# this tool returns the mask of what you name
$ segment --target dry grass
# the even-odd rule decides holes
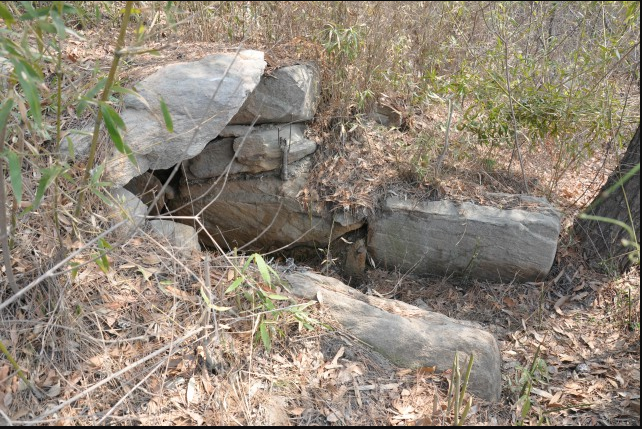
[[[244,256],[180,252],[147,231],[110,235],[109,270],[106,274],[91,260],[102,249],[90,241],[113,224],[112,211],[92,195],[80,219],[73,216],[75,190],[84,165],[70,165],[70,180],[57,181],[58,203],[49,192],[38,209],[20,220],[11,257],[19,285],[37,284],[9,305],[9,286],[0,283],[0,338],[39,393],[27,389],[6,357],[0,355],[0,417],[16,424],[133,424],[284,425],[349,424],[353,425],[452,424],[452,416],[445,415],[448,368],[435,371],[395,369],[331,321],[317,303],[307,309],[318,322],[312,330],[301,329],[292,317],[281,320],[269,354],[255,336],[259,311],[236,293],[225,293],[245,261]],[[451,147],[440,175],[434,173],[434,161],[441,152],[447,113],[444,103],[417,102],[416,72],[432,57],[440,75],[455,72],[470,50],[484,51],[492,40],[486,33],[473,31],[479,23],[456,21],[459,5],[361,3],[357,5],[292,2],[274,3],[187,3],[181,25],[170,31],[163,16],[152,25],[159,3],[146,4],[140,19],[150,28],[146,44],[162,48],[159,56],[139,55],[122,64],[122,86],[129,86],[166,64],[197,59],[238,44],[266,51],[269,68],[309,59],[318,61],[323,71],[324,99],[310,132],[321,145],[305,196],[324,202],[330,209],[372,213],[387,192],[401,192],[420,198],[451,198],[493,204],[488,192],[521,192],[520,175],[508,149],[493,152],[454,127],[450,130]],[[550,376],[537,378],[531,398],[535,405],[526,422],[533,425],[541,414],[545,423],[560,425],[639,425],[639,270],[614,279],[589,270],[578,255],[577,245],[568,231],[578,211],[596,195],[617,160],[617,149],[598,148],[592,156],[582,155],[572,169],[560,176],[554,144],[541,144],[525,154],[525,167],[532,193],[548,197],[565,214],[558,252],[551,275],[541,283],[456,283],[444,278],[416,278],[410,273],[389,273],[371,268],[361,288],[454,317],[481,322],[498,339],[503,359],[504,390],[500,404],[485,404],[476,397],[467,424],[516,424],[521,370],[531,364],[539,345]],[[69,77],[65,90],[70,100],[95,83],[94,70],[105,70],[113,53],[117,18],[116,3],[111,17],[85,29],[86,41],[65,43],[63,58]],[[406,116],[403,130],[385,128],[370,121],[350,95],[368,88],[385,93]],[[362,29],[364,61],[357,67],[344,55],[326,53],[318,40],[327,23]],[[41,167],[49,165],[45,155],[24,161],[25,202],[33,200]],[[200,293],[203,287],[211,284],[217,306],[232,308],[218,312],[215,324]],[[41,281],[35,281],[71,252],[77,252],[72,261],[81,264],[74,275],[66,263]],[[79,128],[90,119],[65,111],[62,129]],[[470,34],[466,48],[427,42]],[[97,159],[105,160],[110,144],[103,137]],[[34,140],[31,144],[47,154],[53,144]],[[252,267],[247,276],[261,286],[261,275]],[[639,94],[634,94],[630,109],[639,111]],[[53,124],[56,115],[48,108],[45,121]],[[277,271],[285,269],[280,259],[271,262]],[[50,83],[55,70],[44,70]],[[468,18],[490,6],[480,5]],[[397,45],[381,45],[393,39]]]

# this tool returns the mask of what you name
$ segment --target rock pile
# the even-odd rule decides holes
[[[138,165],[134,166],[120,153],[114,152],[107,166],[108,179],[131,190],[138,188],[138,195],[159,188],[147,171],[170,168],[181,162],[181,179],[175,182],[154,210],[159,211],[165,202],[175,215],[199,216],[205,228],[198,234],[202,243],[232,249],[250,244],[248,249],[261,251],[288,246],[326,247],[339,237],[363,227],[367,229],[366,244],[349,248],[343,265],[356,278],[366,266],[355,262],[370,259],[380,266],[423,274],[464,276],[493,281],[534,280],[544,277],[553,265],[560,225],[560,215],[545,199],[525,196],[496,195],[495,199],[506,200],[505,208],[487,207],[465,202],[439,201],[423,202],[389,196],[379,211],[368,217],[355,218],[344,212],[330,213],[321,200],[303,199],[317,143],[306,136],[306,122],[313,119],[320,95],[320,72],[314,64],[297,64],[264,73],[266,64],[260,51],[242,51],[237,54],[214,54],[196,62],[167,65],[136,85],[138,96],[126,95],[122,116],[127,128],[126,140],[136,155]],[[159,100],[165,101],[175,125],[173,134],[166,131]],[[357,249],[358,255],[350,255],[350,248]]]
[[[126,141],[136,156],[137,166],[115,151],[106,165],[107,180],[124,187],[113,190],[137,225],[143,222],[148,208],[128,189],[143,197],[148,204],[158,197],[168,173],[158,171],[179,165],[180,175],[152,209],[159,213],[167,209],[179,216],[198,217],[205,228],[197,232],[201,243],[229,249],[246,246],[253,251],[292,246],[326,247],[349,233],[362,232],[346,247],[345,270],[352,278],[360,278],[367,260],[384,267],[423,274],[454,275],[494,281],[533,280],[545,277],[553,264],[560,227],[560,215],[546,200],[527,196],[495,195],[504,207],[487,207],[465,202],[441,201],[422,202],[396,196],[386,198],[382,207],[373,215],[356,218],[344,212],[330,212],[322,202],[308,197],[307,183],[317,142],[307,137],[305,122],[313,119],[320,96],[320,72],[313,64],[296,64],[264,74],[266,64],[260,51],[242,51],[236,54],[215,54],[193,63],[173,64],[162,68],[135,86],[138,94],[125,96],[122,117],[126,125]],[[477,373],[472,389],[488,400],[497,400],[501,389],[499,368],[500,358],[496,342],[490,333],[426,311],[409,318],[404,315],[415,312],[408,305],[395,313],[392,302],[372,302],[331,279],[291,274],[286,279],[300,296],[320,296],[320,288],[335,317],[361,339],[399,365],[411,367],[436,364],[446,368],[457,351],[476,356]],[[168,237],[176,246],[199,248],[194,228],[157,219],[151,228]],[[167,131],[160,107],[163,99],[174,122],[174,132]],[[391,122],[392,111],[380,110],[374,120]],[[78,154],[82,139],[72,139]],[[378,321],[375,330],[362,320]]]

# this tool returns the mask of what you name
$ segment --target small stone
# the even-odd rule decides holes
[[[577,373],[586,373],[590,372],[590,368],[587,364],[583,363],[581,363],[577,365],[576,370]]]

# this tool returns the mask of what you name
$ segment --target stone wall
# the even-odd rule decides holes
[[[317,142],[307,136],[306,123],[313,119],[320,95],[320,72],[313,64],[298,64],[264,73],[265,64],[261,51],[243,51],[238,54],[215,54],[196,62],[166,66],[136,85],[139,97],[127,95],[122,116],[127,126],[126,140],[135,153],[138,165],[134,166],[120,153],[114,152],[107,167],[108,179],[123,186],[133,178],[138,184],[154,182],[140,177],[149,170],[168,168],[181,163],[181,179],[172,183],[172,190],[155,210],[165,206],[179,216],[198,216],[206,228],[198,233],[203,244],[229,249],[246,246],[247,250],[264,251],[277,248],[298,246],[325,247],[347,233],[364,227],[368,232],[361,246],[348,246],[344,263],[351,277],[359,277],[367,259],[382,267],[425,275],[452,275],[493,281],[536,280],[545,277],[553,264],[560,227],[560,214],[544,199],[522,196],[495,196],[513,201],[508,208],[487,207],[465,202],[439,201],[425,202],[389,197],[377,213],[365,218],[331,214],[322,201],[301,202],[300,197],[306,187]],[[161,97],[166,102],[175,125],[175,133],[166,131],[159,105]],[[140,195],[148,191],[143,184]]]

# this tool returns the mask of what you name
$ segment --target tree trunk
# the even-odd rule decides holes
[[[640,242],[640,176],[639,171],[627,181],[607,195],[606,191],[636,165],[640,163],[640,131],[639,126],[618,167],[611,175],[599,194],[586,210],[586,214],[618,220],[634,228],[636,237],[631,237],[623,227],[607,222],[583,219],[579,219],[576,224],[575,229],[582,242],[584,256],[590,264],[603,270],[616,269],[621,274],[633,264],[628,255],[633,251],[633,246],[624,246],[622,239]]]

